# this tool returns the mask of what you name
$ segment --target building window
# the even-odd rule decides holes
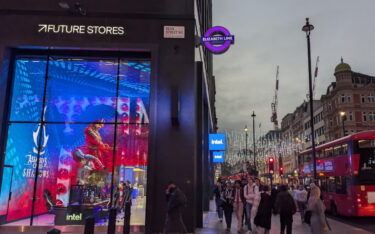
[[[331,111],[332,107],[331,108],[331,103],[329,101],[328,106],[328,111]]]
[[[361,103],[365,103],[365,95],[361,94]]]
[[[363,120],[364,122],[367,121],[366,112],[363,112]]]
[[[348,95],[347,97],[348,103],[351,103],[351,95]]]
[[[341,94],[341,103],[345,103],[345,95],[343,94]]]
[[[334,126],[333,125],[333,120],[331,119],[330,118],[329,123],[330,127]]]
[[[369,94],[371,95],[368,95],[368,102],[371,103],[375,103],[374,95],[373,94]]]
[[[349,112],[349,120],[352,121],[353,121],[353,112]]]
[[[369,121],[373,121],[373,112],[369,112]]]

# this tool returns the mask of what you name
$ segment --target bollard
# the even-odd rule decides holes
[[[130,226],[131,210],[131,199],[130,201],[125,203],[125,210],[124,219],[123,234],[130,234]]]
[[[95,220],[96,219],[92,216],[88,216],[85,221],[85,223],[84,234],[94,234]]]
[[[59,234],[62,232],[58,229],[53,228],[53,229],[50,230],[46,233],[49,234]]]
[[[116,221],[117,209],[113,207],[111,207],[109,211],[109,215],[108,232],[106,233],[111,234],[115,234],[116,225]]]

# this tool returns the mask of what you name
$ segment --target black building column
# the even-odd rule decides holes
[[[202,62],[197,62],[196,65],[196,156],[195,160],[196,164],[196,184],[195,195],[196,217],[196,228],[203,228],[203,202],[202,198],[203,188],[202,171],[203,173],[202,166],[203,146],[202,142],[204,138],[203,125],[203,117],[202,119],[203,111],[203,101],[204,97],[203,86],[203,66]]]
[[[204,140],[203,161],[203,211],[209,211],[209,196],[210,192],[209,177],[209,167],[210,153],[208,149],[209,141],[208,143],[209,125],[209,120],[208,105],[205,101],[204,105],[203,110],[204,108],[203,116],[204,136]]]

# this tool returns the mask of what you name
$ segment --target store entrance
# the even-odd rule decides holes
[[[132,200],[132,214],[131,225],[144,225],[146,200],[150,93],[150,59],[142,57],[122,57],[72,56],[50,54],[46,55],[16,55],[14,62],[12,94],[5,154],[5,166],[3,171],[0,207],[10,206],[5,212],[1,209],[2,224],[13,226],[29,226],[82,225],[88,215],[94,215],[96,225],[108,225],[108,211],[111,206],[116,207],[118,211],[117,219],[120,225],[123,221],[124,214],[123,203]]]

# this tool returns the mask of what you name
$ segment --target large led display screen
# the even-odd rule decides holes
[[[34,225],[55,224],[59,218],[55,211],[58,208],[70,209],[70,203],[76,196],[82,196],[82,206],[89,204],[102,204],[108,208],[112,189],[122,195],[124,176],[124,167],[133,168],[135,172],[147,170],[151,65],[149,61],[118,58],[110,59],[94,58],[41,56],[27,57],[19,56],[15,60],[9,127],[6,142],[5,160],[4,164],[10,166],[3,173],[3,181],[0,197],[1,215],[5,214],[2,207],[8,207],[6,222],[34,217]],[[138,173],[133,172],[133,186],[145,185],[145,178],[137,178]],[[35,195],[33,200],[34,182],[37,181]],[[34,214],[31,213],[34,199]],[[13,196],[8,199],[9,190]],[[8,181],[12,180],[11,188]],[[112,185],[112,175],[115,179]],[[122,205],[119,200],[117,206]]]

